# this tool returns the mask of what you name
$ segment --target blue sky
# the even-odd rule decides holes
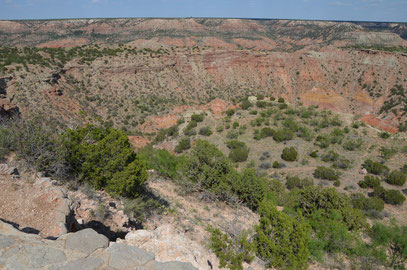
[[[338,20],[385,21],[407,22],[407,0],[63,0],[0,0],[0,19],[38,19],[71,18],[112,17],[228,17],[251,18],[276,18],[299,19]]]

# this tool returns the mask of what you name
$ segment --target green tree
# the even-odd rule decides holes
[[[121,131],[111,128],[97,127],[90,124],[85,127],[80,127],[76,129],[68,129],[63,135],[63,141],[68,151],[68,160],[74,170],[81,181],[88,182],[97,189],[108,187],[107,191],[111,192],[115,195],[135,195],[137,192],[137,188],[141,186],[147,179],[146,169],[144,163],[139,160],[131,146],[125,133]],[[123,179],[129,177],[132,173],[136,174],[128,179]]]
[[[274,267],[280,269],[306,269],[308,258],[310,254],[308,248],[310,237],[310,228],[300,217],[294,218],[282,212],[279,212],[275,206],[270,202],[261,202],[258,212],[260,216],[259,225],[256,226],[256,237],[257,255],[265,261],[267,262],[267,267]]]

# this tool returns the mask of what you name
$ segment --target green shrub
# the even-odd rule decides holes
[[[181,139],[177,145],[174,150],[177,153],[181,153],[185,150],[187,150],[191,148],[191,146],[190,139],[188,138],[185,138]]]
[[[252,108],[252,105],[250,101],[246,100],[245,100],[241,102],[240,107],[244,110],[246,110],[250,108],[251,106]]]
[[[191,120],[186,127],[186,129],[191,129],[197,127],[197,121],[195,121]]]
[[[256,102],[256,106],[259,108],[265,108],[268,104],[266,101],[260,100]]]
[[[330,137],[326,134],[324,135],[318,135],[315,140],[314,145],[318,146],[322,148],[327,148],[331,143]]]
[[[272,267],[284,269],[306,269],[309,256],[308,246],[310,238],[310,228],[300,217],[297,219],[277,210],[275,206],[269,202],[263,202],[260,206],[258,211],[260,216],[260,220],[259,225],[256,226],[256,237],[257,255],[262,259],[267,262],[267,267]]]
[[[343,148],[348,151],[353,151],[361,148],[363,144],[363,140],[361,139],[357,139],[359,140],[347,140],[347,141],[343,143]]]
[[[282,152],[281,158],[286,161],[290,161],[291,162],[297,160],[298,154],[297,150],[293,147],[285,147]]]
[[[231,130],[227,132],[226,137],[226,138],[231,139],[237,139],[239,135],[239,133],[235,130]]]
[[[389,226],[377,223],[373,225],[370,235],[372,240],[372,244],[375,249],[382,250],[384,254],[387,254],[387,266],[393,269],[404,269],[407,258],[407,227],[403,226],[401,227],[395,224]]]
[[[235,140],[234,140],[226,143],[227,147],[231,150],[229,154],[229,158],[235,162],[243,162],[247,160],[248,156],[249,150],[245,143]]]
[[[82,182],[88,182],[93,186],[98,189],[106,187],[107,191],[114,195],[135,196],[140,186],[146,181],[148,177],[144,163],[139,161],[131,146],[125,133],[111,128],[96,127],[88,124],[86,127],[81,127],[74,129],[68,129],[63,136],[63,142],[68,150],[68,161]]]
[[[193,114],[191,117],[191,122],[193,121],[198,122],[202,122],[204,120],[205,116],[202,112],[201,114]]]
[[[264,178],[256,176],[256,170],[247,168],[243,170],[243,171],[239,176],[235,175],[234,179],[230,182],[233,192],[238,196],[241,201],[247,205],[251,210],[256,211],[260,204],[264,199],[266,192],[270,191],[269,181]]]
[[[275,141],[280,142],[284,141],[288,141],[294,138],[294,134],[291,130],[284,128],[283,129],[279,129],[274,131],[273,138]]]
[[[274,130],[268,127],[264,127],[266,128],[262,128],[260,131],[260,138],[272,137],[274,133]]]
[[[389,159],[394,156],[398,152],[397,148],[392,147],[388,148],[386,147],[382,147],[379,149],[381,157],[384,159]]]
[[[233,109],[229,109],[225,111],[225,114],[230,117],[234,115],[235,114],[235,110]]]
[[[220,268],[224,268],[226,267],[233,270],[243,270],[243,262],[250,263],[254,258],[253,254],[254,252],[254,245],[248,241],[248,237],[247,233],[243,233],[239,235],[235,236],[235,238],[230,238],[227,234],[223,234],[220,230],[209,226],[206,230],[211,233],[209,241],[209,247],[216,255],[219,259],[220,264],[219,265]]]
[[[387,190],[382,187],[383,186],[378,186],[374,188],[374,190],[373,195],[382,199],[386,203],[394,205],[399,205],[403,204],[406,198],[404,197],[400,191],[396,190]]]
[[[390,133],[386,132],[382,132],[378,133],[378,136],[384,139],[388,139],[391,135]]]
[[[364,168],[368,171],[367,172],[377,175],[380,175],[385,173],[389,171],[389,168],[386,166],[378,162],[375,162],[369,159],[367,160],[366,160],[362,166]]]
[[[372,210],[381,211],[384,209],[384,202],[381,198],[375,197],[366,198],[363,194],[359,193],[356,194],[352,194],[351,197],[351,204],[357,209],[363,210],[364,211],[368,211]]]
[[[406,174],[400,171],[392,171],[390,174],[385,177],[385,181],[389,184],[400,186],[404,185],[406,181]]]
[[[280,165],[278,161],[274,161],[273,164],[273,168],[280,168]]]
[[[221,125],[220,125],[216,127],[216,131],[219,133],[222,133],[224,131],[224,127]]]
[[[160,173],[162,176],[174,179],[178,176],[177,169],[179,159],[174,155],[173,155],[164,149],[154,149],[150,145],[139,150],[138,155],[141,160],[145,163],[148,169],[153,169]]]
[[[338,160],[340,156],[339,155],[339,154],[332,150],[331,150],[327,152],[322,155],[321,156],[321,160],[325,162],[333,162]]]
[[[206,126],[199,129],[199,134],[204,136],[208,136],[212,135],[212,131],[210,127],[208,126]]]
[[[290,190],[294,189],[295,188],[301,189],[308,186],[312,186],[314,184],[312,179],[308,178],[305,178],[301,179],[300,177],[296,176],[287,176],[286,179],[286,187]]]
[[[284,98],[280,97],[278,99],[278,103],[285,103],[285,102]]]
[[[317,158],[318,156],[318,150],[315,150],[313,151],[308,155],[313,158]]]
[[[365,176],[363,181],[359,181],[358,184],[360,187],[365,189],[368,188],[374,188],[378,186],[380,186],[380,182],[381,182],[380,178],[368,175],[366,176]]]
[[[332,181],[335,181],[339,179],[339,177],[337,173],[333,169],[325,167],[319,166],[314,172],[314,176],[319,179],[324,179]]]
[[[366,227],[367,225],[366,220],[362,212],[358,209],[354,209],[350,204],[349,198],[345,195],[340,193],[334,188],[323,188],[319,186],[309,186],[298,191],[295,195],[295,200],[293,208],[296,210],[301,210],[304,216],[308,218],[311,215],[314,219],[317,216],[321,216],[325,218],[329,218],[333,215],[339,215],[339,220],[345,224],[348,230],[358,230]]]
[[[280,110],[283,110],[288,108],[288,105],[285,103],[280,103],[282,104],[278,104],[280,105],[278,106]]]

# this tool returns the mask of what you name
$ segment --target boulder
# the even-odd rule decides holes
[[[105,248],[109,246],[109,241],[107,237],[98,233],[92,229],[85,229],[75,233],[70,233],[57,239],[65,240],[65,245],[66,249],[75,250],[88,255],[92,253],[96,250],[100,248]]]

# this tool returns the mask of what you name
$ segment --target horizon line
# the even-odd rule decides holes
[[[259,17],[255,18],[243,17],[187,17],[152,17],[147,17],[93,17],[59,18],[35,19],[0,19],[0,21],[47,21],[70,20],[80,20],[103,19],[109,20],[130,19],[226,19],[252,20],[277,21],[281,20],[292,21],[308,21],[329,22],[338,22],[361,23],[390,23],[407,24],[407,21],[389,21],[357,20],[340,20],[318,19],[301,19],[295,18],[297,19],[289,18],[263,18]]]

